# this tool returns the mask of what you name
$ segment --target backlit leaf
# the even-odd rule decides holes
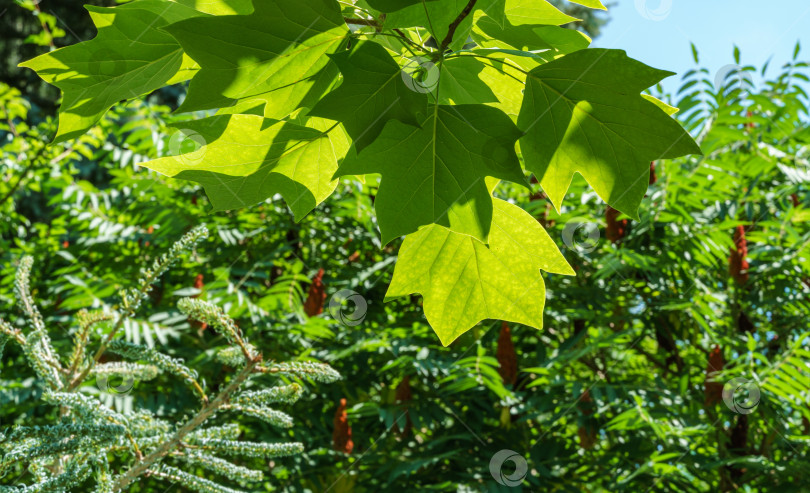
[[[387,299],[419,292],[424,298],[425,315],[443,344],[447,345],[476,324],[487,319],[498,319],[542,328],[545,293],[544,283],[539,271],[568,275],[574,275],[573,271],[541,225],[531,216],[520,208],[499,199],[494,199],[494,217],[489,246],[469,236],[457,233],[437,225],[428,226],[407,237],[401,248],[391,284],[386,295]]]
[[[391,120],[376,140],[358,154],[350,154],[341,165],[336,176],[381,173],[382,179],[375,203],[383,244],[397,237],[415,232],[420,226],[436,223],[486,242],[492,221],[492,201],[485,182],[487,176],[521,183],[525,180],[514,150],[514,142],[521,135],[507,115],[497,109],[480,105],[434,105],[434,112],[417,127]]]
[[[204,186],[215,210],[226,210],[253,205],[278,193],[282,195],[298,220],[335,191],[336,182],[331,177],[349,146],[339,127],[310,119],[309,127],[285,121],[267,120],[255,115],[223,115],[179,124],[179,132],[170,139],[170,149],[179,155],[146,162],[142,165],[169,176],[199,182]]]
[[[689,134],[658,105],[642,97],[639,93],[672,73],[651,68],[628,57],[620,50],[590,49],[578,51],[533,69],[528,77],[518,125],[525,133],[520,145],[526,167],[537,176],[544,190],[558,210],[575,173],[580,173],[603,200],[616,209],[636,219],[638,206],[647,189],[650,161],[665,158],[672,158],[692,153],[699,154],[700,150]]]

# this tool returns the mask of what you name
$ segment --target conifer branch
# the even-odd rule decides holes
[[[72,377],[81,362],[84,358],[90,330],[92,326],[103,321],[112,320],[112,314],[101,312],[103,311],[89,312],[83,309],[78,312],[76,316],[79,322],[80,328],[74,339],[74,348],[70,360],[70,365],[67,372],[68,377]]]
[[[204,452],[193,450],[185,452],[175,452],[171,456],[189,464],[198,465],[206,469],[227,477],[234,477],[238,478],[244,482],[254,482],[264,480],[264,475],[262,471],[250,469],[245,467],[234,464],[228,461]]]
[[[86,378],[92,369],[98,362],[115,336],[124,324],[137,310],[142,302],[146,297],[159,277],[169,269],[182,253],[190,249],[200,241],[208,237],[208,229],[202,225],[194,228],[173,244],[169,251],[155,260],[150,268],[142,270],[140,283],[138,288],[123,292],[122,297],[123,312],[119,316],[116,324],[96,352],[91,363],[68,385],[68,390],[72,390],[78,387]]]
[[[150,469],[153,465],[179,446],[187,435],[200,426],[219,409],[226,404],[230,398],[248,378],[256,366],[261,360],[261,355],[257,355],[250,361],[246,365],[234,378],[214,399],[204,405],[198,413],[179,428],[168,440],[163,443],[154,451],[136,463],[116,479],[113,486],[113,492],[122,491],[137,478]]]
[[[180,483],[193,491],[201,493],[245,493],[240,490],[232,489],[218,484],[206,479],[185,472],[175,467],[165,465],[161,465],[156,468],[148,470],[149,474],[174,482]]]
[[[237,346],[241,349],[246,361],[251,360],[254,356],[254,351],[244,338],[241,331],[234,321],[220,307],[199,299],[189,298],[184,298],[179,301],[177,305],[181,312],[196,320],[207,324],[212,327],[230,343]]]
[[[174,375],[180,378],[193,388],[203,402],[207,402],[207,397],[202,387],[197,380],[198,376],[197,372],[185,366],[182,361],[163,354],[151,348],[146,347],[120,340],[116,340],[109,345],[109,349],[113,352],[130,359],[137,360],[145,360],[151,363],[158,368],[166,372]]]
[[[55,390],[61,389],[64,385],[59,374],[62,369],[60,363],[55,357],[53,348],[41,315],[33,299],[30,288],[30,275],[33,264],[33,257],[26,256],[21,259],[15,277],[15,290],[22,309],[27,316],[32,326],[32,330],[26,337],[26,343],[23,347],[23,351],[37,374]]]
[[[338,373],[328,365],[321,363],[304,361],[306,362],[289,362],[275,363],[270,366],[259,366],[255,369],[258,372],[310,377],[319,382],[326,383],[333,383],[341,378],[339,373]]]
[[[190,316],[208,323],[232,345],[223,352],[230,364],[242,368],[210,401],[203,388],[197,373],[182,361],[154,349],[114,338],[126,319],[132,316],[152,284],[183,251],[204,235],[205,230],[197,228],[188,234],[144,271],[139,289],[125,292],[115,324],[91,359],[84,356],[94,325],[113,318],[113,313],[80,311],[75,317],[78,325],[67,368],[63,369],[49,338],[44,321],[33,300],[29,283],[32,261],[30,257],[23,258],[14,281],[20,304],[31,324],[31,331],[27,334],[0,319],[0,353],[6,341],[13,340],[20,344],[30,365],[49,388],[42,396],[42,400],[59,408],[59,422],[46,426],[21,426],[0,430],[0,447],[6,452],[0,459],[0,474],[20,463],[26,463],[36,482],[26,486],[0,487],[0,492],[66,491],[80,486],[93,474],[96,493],[114,493],[127,490],[134,481],[145,474],[180,482],[196,491],[231,493],[238,491],[161,462],[167,458],[238,479],[240,483],[263,480],[263,473],[235,464],[215,454],[270,458],[290,455],[304,450],[301,443],[269,443],[239,441],[240,427],[235,423],[203,428],[204,423],[217,412],[225,410],[260,419],[274,426],[289,428],[293,425],[293,417],[268,406],[275,403],[292,403],[301,397],[303,387],[297,383],[253,391],[241,391],[243,384],[257,372],[306,377],[325,382],[335,381],[340,376],[326,364],[311,362],[275,363],[263,366],[261,354],[249,342],[236,323],[220,307],[204,301],[191,299],[181,300],[178,307]],[[91,373],[100,381],[113,375],[144,381],[155,377],[162,372],[176,376],[190,386],[202,401],[201,408],[190,418],[185,418],[177,426],[146,411],[122,413],[106,406],[95,396],[74,391]],[[99,357],[107,350],[116,353],[131,361],[99,363]],[[124,456],[124,469],[115,474],[111,469]],[[111,453],[118,457],[113,463],[109,458]]]

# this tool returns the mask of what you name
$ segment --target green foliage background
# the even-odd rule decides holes
[[[489,474],[489,460],[496,451],[510,448],[526,458],[531,472],[518,490],[589,491],[661,490],[708,491],[798,491],[810,487],[807,446],[810,428],[807,324],[810,288],[810,198],[807,193],[810,166],[806,65],[797,52],[792,65],[766,71],[767,82],[756,88],[740,75],[755,69],[742,66],[717,87],[714,75],[701,68],[685,74],[678,94],[659,96],[681,110],[677,117],[698,140],[704,155],[654,163],[656,179],[642,202],[637,221],[614,213],[612,221],[629,220],[620,239],[607,227],[605,206],[578,176],[569,193],[582,201],[568,200],[558,215],[539,189],[499,188],[497,194],[529,211],[544,224],[578,276],[546,275],[547,298],[543,331],[511,324],[518,376],[515,384],[503,382],[498,354],[500,322],[482,323],[444,348],[425,321],[419,296],[382,303],[397,253],[396,245],[381,246],[372,204],[379,181],[341,182],[335,195],[298,223],[279,197],[247,209],[207,214],[212,207],[199,185],[165,177],[137,166],[169,145],[170,99],[159,96],[114,107],[95,129],[74,141],[45,147],[56,126],[41,114],[32,97],[9,86],[0,88],[1,176],[0,187],[0,308],[6,319],[18,316],[12,285],[16,261],[25,253],[38,259],[33,285],[56,346],[67,349],[74,329],[67,322],[77,309],[115,303],[117,292],[138,277],[139,268],[202,220],[213,233],[193,257],[164,277],[138,322],[126,326],[126,340],[160,347],[196,366],[214,385],[230,371],[212,359],[222,340],[192,324],[173,307],[180,296],[196,295],[225,307],[267,357],[283,360],[300,354],[330,362],[344,377],[342,383],[314,388],[290,411],[297,421],[289,437],[308,445],[304,455],[265,464],[273,479],[262,486],[266,491],[377,491],[390,487],[444,491],[508,491]],[[9,344],[0,363],[0,425],[49,420],[20,352]],[[762,398],[753,414],[735,414],[720,401],[707,401],[708,353],[717,346],[726,360],[718,382],[741,376],[757,382]],[[343,325],[328,311],[310,318],[304,310],[310,284],[321,268],[328,297],[342,288],[359,292],[369,305],[361,325]],[[193,402],[192,394],[169,380],[138,383],[132,395],[105,398],[118,409],[145,407],[160,414]],[[333,416],[341,398],[346,398],[354,448],[350,455],[332,449]],[[728,274],[736,227],[744,227],[750,265],[748,280],[738,283]],[[276,431],[248,419],[242,425],[271,438]],[[132,491],[161,491],[164,487],[147,478]],[[601,232],[595,244],[580,236],[588,230],[591,223]],[[25,473],[17,471],[1,480],[8,485]],[[402,391],[407,380],[411,398]]]

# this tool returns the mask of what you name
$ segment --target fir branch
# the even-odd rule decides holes
[[[173,482],[182,484],[192,491],[203,493],[244,493],[240,490],[237,490],[226,487],[204,478],[193,475],[171,466],[162,465],[153,469],[149,468],[148,473]]]
[[[167,253],[155,260],[150,268],[142,270],[139,287],[123,293],[122,302],[124,309],[113,328],[97,350],[91,363],[75,378],[70,383],[67,390],[72,390],[78,387],[86,378],[93,367],[97,364],[109,345],[123,325],[126,320],[132,316],[151,290],[154,282],[187,250],[191,249],[196,243],[208,237],[208,229],[202,225],[194,228],[173,244]]]
[[[229,346],[219,350],[216,354],[216,360],[231,367],[238,368],[244,363],[244,354],[241,349],[241,348],[233,346]],[[256,350],[254,346],[250,344],[247,344],[248,350],[253,354],[255,354]]]
[[[99,443],[106,441],[115,440],[117,436],[93,437],[95,436],[81,436],[79,437],[46,442],[31,446],[25,445],[14,449],[4,455],[0,462],[0,472],[5,471],[8,467],[17,462],[42,457],[53,457],[57,458],[67,454],[71,454],[79,452],[89,447],[95,447]]]
[[[229,423],[224,425],[195,430],[188,435],[188,441],[194,443],[199,440],[212,439],[227,439],[234,440],[238,438],[240,434],[240,429],[238,424],[234,423]]]
[[[26,256],[21,259],[15,277],[15,290],[22,309],[31,323],[33,329],[26,338],[26,343],[23,347],[24,353],[38,376],[44,380],[55,390],[59,390],[64,386],[60,376],[61,365],[54,355],[55,352],[53,348],[43,320],[31,294],[30,285],[30,275],[33,264],[33,257]]]
[[[191,249],[200,241],[208,237],[208,230],[203,224],[192,229],[170,247],[169,251],[155,259],[150,267],[141,270],[141,278],[138,288],[134,288],[124,293],[123,302],[126,311],[130,315],[134,313],[152,289],[153,284],[170,268],[173,263],[177,261],[184,252]]]
[[[14,327],[10,324],[6,322],[2,319],[0,319],[0,333],[8,339],[14,339],[22,346],[26,343],[26,339],[20,330]]]
[[[282,412],[265,407],[252,406],[234,405],[224,405],[222,409],[235,411],[261,420],[275,427],[290,428],[293,426],[293,421],[292,417]]]
[[[98,323],[112,319],[112,314],[101,311],[88,312],[84,309],[78,312],[76,316],[78,320],[80,328],[74,338],[74,347],[71,355],[69,368],[67,374],[71,377],[84,359],[89,333],[92,326]]]
[[[45,324],[31,294],[30,287],[30,275],[33,264],[33,258],[30,256],[24,256],[20,261],[15,277],[15,290],[21,307],[33,326],[34,331],[45,332]]]
[[[140,381],[146,381],[154,379],[160,372],[159,368],[154,365],[147,365],[135,363],[123,362],[111,362],[98,365],[91,371],[95,375],[99,375],[107,377],[111,376],[128,377]]]
[[[28,466],[28,470],[36,479],[38,483],[45,482],[53,478],[54,476],[48,468],[49,459],[35,458],[29,462]]]
[[[0,359],[2,359],[2,355],[7,342],[12,339],[17,341],[20,346],[24,346],[26,343],[26,339],[19,329],[17,329],[2,319],[0,319]]]
[[[171,438],[172,433],[167,432],[154,435],[141,437],[137,437],[137,442],[140,448],[144,453],[149,450],[163,443]]]
[[[56,405],[69,407],[77,413],[77,417],[82,420],[95,421],[101,419],[117,424],[125,425],[129,422],[125,416],[103,405],[101,401],[91,396],[79,393],[57,392],[47,392],[41,397],[47,402]]]
[[[161,433],[168,433],[172,428],[171,424],[165,420],[157,418],[144,408],[133,415],[129,417],[129,431],[135,436],[148,436]]]
[[[130,431],[128,430],[129,420],[124,416],[103,405],[99,400],[83,394],[68,392],[50,392],[43,395],[44,400],[53,404],[73,409],[76,412],[79,419],[93,422],[100,418],[109,422],[127,427],[126,436],[132,447],[136,455],[140,456],[140,450]]]
[[[341,379],[341,375],[328,365],[323,363],[304,361],[306,362],[289,362],[275,363],[270,366],[261,366],[256,368],[256,371],[264,373],[273,373],[303,377],[306,376],[311,378],[316,381],[324,383],[332,383]]]
[[[64,473],[35,484],[19,486],[0,486],[0,493],[36,493],[46,491],[65,491],[69,488],[84,481],[90,474],[90,464],[86,462],[81,463],[73,460]]]
[[[259,406],[276,403],[292,404],[300,398],[303,392],[303,387],[297,383],[293,383],[288,385],[270,388],[257,391],[249,391],[240,393],[233,398],[234,404]]]
[[[251,346],[249,347],[240,330],[233,319],[228,316],[220,307],[198,299],[190,298],[184,298],[179,301],[177,305],[180,311],[192,318],[196,320],[207,324],[215,329],[219,333],[232,345],[240,347],[246,361],[251,360],[256,352]]]
[[[244,441],[215,440],[200,440],[199,447],[203,450],[207,450],[216,452],[227,455],[249,457],[266,458],[283,457],[298,454],[304,451],[303,444],[299,442],[279,443],[248,442]]]
[[[112,486],[112,476],[109,463],[105,454],[104,456],[97,456],[94,458],[96,487],[93,493],[113,493]]]
[[[113,492],[122,491],[137,478],[149,469],[157,462],[179,446],[187,435],[200,426],[220,408],[227,403],[229,399],[247,379],[261,359],[261,355],[257,355],[254,359],[247,364],[214,399],[204,404],[202,408],[196,415],[186,422],[173,434],[171,438],[162,443],[158,448],[142,459],[138,461],[125,472],[117,477],[113,487]]]
[[[200,466],[208,470],[230,478],[237,478],[242,482],[256,482],[264,479],[264,475],[262,471],[250,469],[245,467],[234,464],[228,461],[210,454],[192,450],[187,453],[177,453],[174,457],[191,465]]]
[[[121,340],[115,340],[109,346],[109,350],[126,358],[134,360],[144,360],[149,362],[158,368],[166,372],[176,376],[186,382],[196,392],[203,402],[207,401],[207,396],[197,380],[198,376],[197,372],[185,366],[182,360],[174,358],[159,352],[152,348],[145,347]]]
[[[27,438],[36,438],[40,440],[61,440],[65,438],[72,438],[76,436],[90,436],[99,437],[99,439],[113,439],[125,434],[126,430],[124,426],[116,424],[108,425],[66,424],[59,425],[37,426],[18,426],[13,428],[7,433],[0,435],[0,442],[21,440]]]

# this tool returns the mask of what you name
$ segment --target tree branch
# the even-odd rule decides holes
[[[377,28],[381,27],[378,21],[374,19],[350,18],[344,17],[344,21],[348,24],[360,25],[376,27]]]
[[[443,53],[452,41],[455,33],[458,27],[465,18],[472,12],[477,0],[470,0],[468,3],[459,15],[449,26],[448,33],[442,41],[439,47],[439,53]]]
[[[116,492],[122,491],[136,479],[143,474],[154,464],[178,447],[186,436],[202,424],[221,407],[227,403],[231,396],[253,372],[254,368],[262,359],[262,354],[255,356],[213,400],[203,406],[201,410],[189,421],[176,431],[174,435],[142,460],[137,462],[115,481],[112,491]]]

